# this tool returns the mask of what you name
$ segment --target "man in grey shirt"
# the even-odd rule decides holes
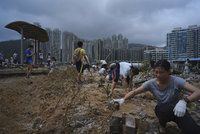
[[[170,75],[171,74],[170,69],[170,63],[166,60],[159,60],[154,66],[154,73],[156,77],[155,79],[152,79],[146,82],[136,89],[132,91],[125,95],[125,97],[120,99],[114,99],[114,101],[118,102],[120,105],[124,103],[125,100],[143,92],[148,91],[149,91],[153,94],[157,101],[157,104],[155,108],[155,113],[159,120],[160,125],[159,128],[160,133],[165,133],[165,129],[166,123],[172,121],[176,122],[183,134],[200,134],[200,128],[192,118],[188,112],[186,108],[187,103],[195,101],[199,99],[200,99],[200,90],[190,84],[183,79],[182,78]],[[186,90],[191,93],[188,97],[182,95],[182,90]]]
[[[181,91],[184,87],[184,85],[186,81],[183,79],[179,77],[174,76],[170,76],[168,85],[165,85],[167,86],[163,89],[160,89],[159,85],[157,83],[156,79],[152,79],[148,81],[143,84],[143,87],[145,91],[150,91],[155,97],[157,101],[158,105],[164,103],[168,103],[176,101],[180,99],[181,98],[180,93]]]

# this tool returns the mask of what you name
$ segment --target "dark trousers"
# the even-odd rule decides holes
[[[188,112],[187,110],[185,114],[183,117],[179,117],[175,116],[173,110],[175,106],[175,104],[171,104],[165,103],[167,104],[161,104],[156,106],[155,109],[156,116],[158,117],[160,125],[164,127],[165,127],[167,122],[174,121],[176,124],[177,122],[178,127],[179,127],[183,134],[200,134],[200,126],[198,126],[194,120],[192,118]]]
[[[76,61],[76,68],[79,74],[80,72],[82,74],[84,70],[84,66],[82,61],[80,59],[77,63]]]
[[[116,82],[118,82],[118,81],[120,77],[120,64],[118,63],[116,63],[116,66],[112,73],[113,80]]]

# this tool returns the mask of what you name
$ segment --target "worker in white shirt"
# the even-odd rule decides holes
[[[111,91],[109,95],[111,96],[113,93],[117,83],[120,78],[123,80],[121,81],[125,81],[127,89],[129,89],[129,91],[132,87],[132,82],[133,76],[139,74],[139,69],[135,67],[132,67],[134,66],[130,63],[126,62],[120,62],[118,63],[114,63],[110,64],[110,66],[109,67],[112,72],[112,82]]]

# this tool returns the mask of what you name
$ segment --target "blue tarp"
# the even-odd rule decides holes
[[[200,58],[189,58],[190,61],[200,61]]]
[[[187,58],[179,58],[175,60],[173,60],[173,62],[177,62],[186,61]],[[191,61],[200,61],[200,58],[188,58],[190,62]]]

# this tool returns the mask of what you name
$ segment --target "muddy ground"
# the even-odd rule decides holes
[[[110,106],[108,102],[112,99],[107,96],[110,88],[110,83],[100,83],[100,79],[101,79],[97,73],[89,74],[84,74],[85,81],[79,85],[76,81],[76,70],[72,67],[68,67],[67,69],[61,70],[57,70],[49,76],[45,75],[40,75],[32,76],[30,79],[20,76],[9,77],[0,79],[0,134],[74,134],[102,134],[109,133],[110,120],[114,110]],[[138,124],[137,133],[140,134],[154,134],[158,133],[158,121],[154,113],[155,102],[151,94],[145,93],[134,97],[121,106],[119,112],[131,114],[137,119]],[[196,121],[200,124],[200,103],[198,102],[192,104],[189,109]],[[179,130],[174,123],[169,123],[167,129],[169,134],[180,134]],[[118,85],[116,93],[114,94],[114,98],[121,98],[125,93],[122,86]],[[200,87],[200,83],[195,81],[194,85]]]

